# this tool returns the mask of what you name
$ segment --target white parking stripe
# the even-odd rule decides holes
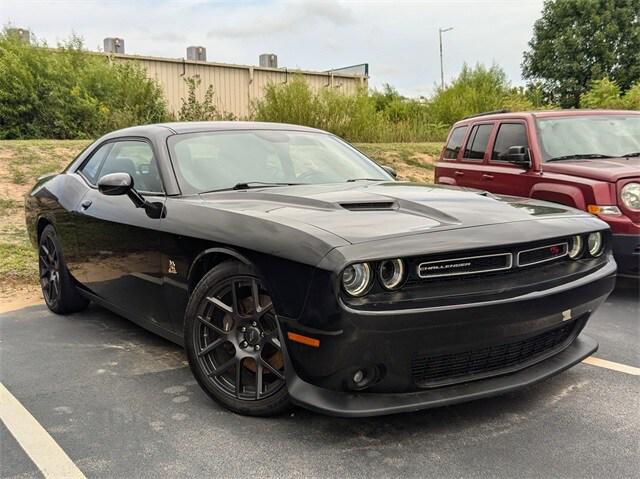
[[[84,475],[71,460],[63,450],[37,421],[6,388],[1,382],[0,385],[0,418],[22,448],[46,478],[85,479]]]
[[[610,361],[594,357],[589,357],[582,361],[590,365],[596,366],[613,370],[636,376],[640,376],[640,368],[635,367]]]

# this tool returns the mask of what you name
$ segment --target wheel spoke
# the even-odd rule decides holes
[[[254,309],[254,313],[255,315],[259,315],[261,310],[260,304],[259,291],[258,285],[256,280],[254,278],[251,283],[251,288],[252,298]]]
[[[263,372],[263,368],[261,360],[260,359],[256,361],[256,399],[260,399],[261,393],[262,395],[263,383],[262,376]]]
[[[242,364],[242,360],[237,360],[236,363],[236,396],[239,400],[241,391]]]
[[[281,350],[281,345],[279,339],[272,336],[268,336],[267,339],[268,342],[274,347],[279,350]]]
[[[226,338],[222,337],[216,340],[207,346],[199,352],[198,351],[198,356],[201,357],[205,355],[210,353],[226,341]]]
[[[219,334],[224,336],[228,335],[229,332],[217,326],[205,318],[201,316],[198,316],[198,320],[207,327],[211,329]]]
[[[232,307],[226,304],[217,298],[213,297],[207,297],[206,299],[213,304],[222,310],[228,313],[232,313],[233,311]]]
[[[239,299],[237,293],[237,286],[238,282],[236,281],[231,281],[232,304],[233,313],[237,316],[241,316],[240,311],[240,306]]]
[[[229,360],[218,367],[212,372],[209,375],[209,377],[216,376],[218,376],[222,374],[228,370],[235,364],[236,364],[236,360],[235,356]]]
[[[266,361],[264,359],[260,358],[259,360],[262,365],[269,370],[280,379],[284,381],[284,375],[279,371],[272,366]]]
[[[260,307],[260,309],[258,313],[260,317],[264,316],[267,313],[273,309],[273,304],[270,300],[269,303],[265,305]]]
[[[56,299],[59,295],[59,288],[57,279],[53,278],[50,282],[51,288],[51,299]]]

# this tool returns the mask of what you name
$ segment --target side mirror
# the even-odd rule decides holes
[[[508,150],[506,154],[502,155],[501,159],[508,162],[521,166],[528,168],[531,166],[531,161],[526,147],[522,146],[511,146]]]
[[[127,195],[137,208],[144,208],[146,213],[149,217],[154,219],[163,218],[166,212],[163,204],[158,202],[149,202],[138,192],[134,189],[134,181],[129,173],[112,173],[101,177],[97,183],[99,192],[108,196],[114,196]]]
[[[108,196],[116,196],[128,194],[133,189],[134,183],[133,179],[129,173],[113,173],[112,174],[108,174],[100,178],[97,184],[99,192]]]
[[[397,176],[397,173],[393,167],[384,165],[381,167],[389,174],[394,178],[398,177]]]

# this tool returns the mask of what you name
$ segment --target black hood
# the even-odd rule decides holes
[[[426,185],[401,182],[357,182],[353,183],[275,187],[203,194],[202,199],[213,206],[241,213],[293,220],[324,230],[338,236],[351,243],[358,243],[390,237],[424,233],[433,230],[461,228],[526,221],[552,217],[589,216],[584,212],[560,205],[524,198],[499,196],[475,190],[438,185]]]

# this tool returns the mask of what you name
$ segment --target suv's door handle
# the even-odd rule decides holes
[[[482,177],[483,179],[488,180],[493,180],[494,176],[489,174],[483,174]]]
[[[454,174],[454,176],[464,176],[464,172],[460,171],[455,171]]]
[[[92,200],[88,199],[83,201],[82,200],[81,205],[82,209],[85,210],[91,206],[92,202]]]

